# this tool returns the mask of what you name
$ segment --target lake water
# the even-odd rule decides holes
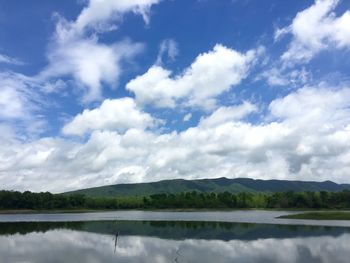
[[[284,224],[277,224],[275,216],[293,212],[247,211],[223,212],[185,212],[181,213],[165,212],[124,212],[70,214],[58,215],[54,214],[28,215],[0,215],[0,263],[25,262],[82,262],[86,263],[107,262],[208,262],[337,262],[349,262],[350,256],[350,227],[339,226],[309,225],[288,224],[283,220]],[[233,221],[237,220],[248,221],[258,221],[254,223],[238,223]]]
[[[118,220],[123,220],[176,221],[208,221],[246,223],[277,224],[310,225],[337,226],[341,226],[350,227],[350,221],[338,220],[307,220],[285,219],[277,218],[283,215],[301,213],[293,211],[277,211],[255,210],[216,211],[194,212],[190,212],[138,211],[120,211],[106,212],[84,213],[69,213],[47,214],[0,214],[0,222],[36,222],[40,221],[49,222],[82,221]]]

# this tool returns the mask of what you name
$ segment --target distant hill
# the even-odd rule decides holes
[[[111,185],[78,190],[64,193],[65,194],[70,194],[77,193],[92,197],[99,197],[144,196],[161,193],[176,193],[193,191],[204,192],[221,192],[228,191],[232,193],[247,192],[255,193],[260,192],[307,191],[333,191],[331,192],[341,191],[345,189],[350,189],[350,184],[338,184],[331,181],[318,182],[312,181],[299,181],[277,180],[258,180],[246,178],[237,178],[233,179],[223,178],[218,178],[214,179],[207,179],[189,180],[179,179],[169,180],[147,183],[121,184]]]

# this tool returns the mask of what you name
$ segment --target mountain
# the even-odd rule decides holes
[[[245,192],[249,192],[253,193],[260,192],[306,191],[331,191],[333,192],[348,189],[350,190],[350,184],[338,184],[331,181],[318,182],[312,181],[299,181],[277,180],[260,180],[245,178],[228,179],[223,177],[224,178],[209,179],[187,180],[182,179],[166,180],[156,182],[144,183],[122,184],[111,185],[91,188],[78,190],[64,193],[65,194],[75,194],[77,193],[92,197],[110,197],[133,196],[146,196],[161,193],[176,193],[193,191],[204,192],[221,192],[228,191],[232,193]]]

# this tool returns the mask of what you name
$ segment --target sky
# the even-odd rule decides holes
[[[86,0],[66,1],[16,0],[10,1],[0,0],[0,189],[60,192],[82,188],[121,183],[148,182],[175,178],[190,179],[223,177],[232,178],[243,177],[261,179],[313,180],[318,181],[331,180],[338,183],[350,183],[350,0],[285,1],[275,0]]]

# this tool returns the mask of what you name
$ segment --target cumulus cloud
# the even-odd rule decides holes
[[[257,107],[249,102],[246,102],[242,104],[237,106],[223,106],[214,111],[210,116],[201,119],[199,125],[203,127],[213,126],[217,126],[218,124],[228,122],[228,121],[239,120],[251,113],[257,111]]]
[[[318,53],[324,50],[332,48],[341,49],[350,47],[350,11],[346,11],[342,15],[338,16],[334,13],[334,11],[340,0],[316,0],[314,4],[308,8],[298,13],[289,26],[285,28],[279,29],[275,32],[275,39],[277,40],[286,34],[292,34],[292,40],[287,51],[281,56],[282,60],[286,63],[308,62]]]
[[[348,181],[347,176],[350,172],[350,90],[349,86],[330,87],[325,84],[314,86],[305,86],[310,77],[308,70],[285,67],[289,63],[308,61],[319,52],[333,47],[341,49],[349,46],[348,27],[349,11],[339,16],[334,13],[338,1],[332,0],[316,1],[314,5],[298,14],[290,26],[276,30],[276,41],[287,33],[293,37],[288,49],[281,59],[259,77],[267,79],[269,85],[303,87],[259,107],[248,101],[244,101],[235,105],[218,105],[219,97],[224,95],[248,76],[263,50],[259,48],[243,53],[219,44],[209,51],[198,55],[190,65],[178,74],[163,66],[164,58],[175,59],[178,51],[175,41],[169,39],[162,42],[156,63],[145,73],[129,81],[126,87],[136,98],[105,99],[97,108],[86,109],[77,115],[62,128],[63,137],[50,136],[45,138],[27,140],[13,135],[14,127],[11,123],[25,122],[24,127],[39,127],[36,121],[37,110],[44,102],[40,95],[65,90],[71,77],[77,87],[84,89],[84,102],[102,99],[104,84],[116,89],[124,65],[142,51],[143,45],[127,40],[105,44],[100,41],[101,33],[116,28],[121,22],[125,13],[131,12],[142,16],[147,24],[151,6],[159,2],[155,0],[119,1],[90,0],[76,20],[70,21],[58,16],[56,30],[48,49],[48,66],[36,76],[31,78],[18,74],[0,73],[0,144],[0,183],[4,189],[65,191],[85,187],[118,183],[151,181],[175,178],[247,177],[267,179],[274,178],[283,179]],[[168,131],[167,127],[160,127],[161,122],[146,111],[155,107],[179,110],[184,122],[191,120],[191,127],[181,131]],[[192,108],[205,109],[196,113],[196,118],[192,118]],[[3,63],[10,63],[9,57],[0,57]],[[198,113],[204,114],[195,125]],[[72,139],[71,135],[84,136]]]
[[[135,126],[136,121],[130,125],[115,121],[118,114],[113,99],[96,109],[84,112],[71,121],[77,126],[70,131],[79,133],[78,129],[91,132],[86,142],[73,142],[67,139],[45,138],[29,143],[19,142],[4,145],[0,151],[0,183],[6,188],[60,191],[92,186],[128,182],[140,182],[176,178],[192,179],[196,178],[231,177],[247,177],[267,179],[327,180],[331,179],[340,182],[346,181],[350,170],[350,103],[349,98],[350,91],[349,87],[335,88],[318,86],[302,88],[288,95],[274,100],[269,104],[267,116],[263,120],[253,123],[244,118],[258,109],[249,102],[219,108],[207,117],[201,119],[198,125],[179,132],[162,133],[152,130],[146,129],[146,125]],[[114,112],[108,119],[102,112]],[[125,129],[122,133],[117,130],[124,125]]]
[[[121,22],[124,14],[131,12],[141,15],[147,23],[149,19],[149,12],[152,5],[157,4],[159,0],[114,1],[110,0],[90,0],[87,5],[81,12],[75,21],[68,21],[63,17],[56,15],[57,23],[56,30],[48,49],[48,57],[49,65],[36,77],[45,82],[50,79],[65,76],[72,76],[79,86],[84,90],[83,99],[85,103],[102,99],[102,94],[103,84],[107,84],[111,88],[116,88],[118,85],[118,81],[123,69],[126,65],[126,61],[131,61],[136,55],[142,51],[143,47],[142,43],[134,43],[129,40],[120,41],[110,44],[104,44],[99,41],[99,34],[114,28]]]
[[[314,88],[309,87],[301,89],[283,98],[274,100],[269,107],[271,114],[277,119],[283,120],[283,125],[294,131],[295,136],[288,139],[288,143],[293,143],[293,150],[287,159],[289,163],[289,169],[293,172],[297,171],[306,175],[304,176],[313,176],[316,174],[323,176],[328,176],[331,174],[337,174],[333,178],[345,171],[349,171],[349,162],[341,164],[339,163],[343,158],[349,154],[349,145],[348,141],[350,134],[350,103],[349,99],[350,93],[350,88],[343,88],[334,90],[322,87]],[[332,173],[330,170],[332,166],[338,167],[338,171]]]
[[[218,44],[211,51],[199,55],[192,64],[179,75],[173,76],[171,71],[167,70],[160,66],[154,65],[144,74],[137,77],[129,82],[126,86],[127,89],[135,93],[136,101],[141,104],[151,104],[157,107],[169,107],[174,108],[178,101],[184,101],[185,106],[192,106],[206,108],[213,108],[216,103],[216,97],[226,91],[230,90],[231,87],[240,83],[247,75],[251,65],[257,57],[257,51],[251,50],[244,54]]]
[[[70,122],[65,125],[62,132],[68,135],[81,135],[96,130],[115,130],[119,132],[123,132],[131,128],[135,128],[144,129],[151,126],[155,123],[154,119],[147,113],[141,112],[137,107],[133,99],[129,98],[123,98],[119,99],[107,99],[99,106],[101,107],[91,110],[85,110],[80,114],[79,114]]]
[[[52,102],[42,99],[49,94],[67,94],[67,87],[73,87],[82,93],[82,102],[87,103],[103,99],[103,86],[115,89],[118,85],[119,76],[133,63],[133,58],[143,50],[143,44],[133,42],[127,38],[111,43],[105,44],[100,41],[99,36],[109,26],[113,27],[122,22],[123,15],[131,12],[142,16],[147,24],[149,20],[149,14],[151,6],[158,3],[159,0],[116,1],[100,0],[86,1],[87,5],[78,16],[76,20],[69,21],[55,13],[56,23],[56,29],[47,48],[48,65],[37,74],[33,76],[28,76],[13,72],[0,72],[0,105],[2,109],[0,113],[0,121],[10,123],[15,131],[19,131],[23,140],[36,134],[44,132],[45,123],[43,109]],[[0,63],[16,65],[23,65],[22,61],[0,53]]]
[[[334,129],[345,126],[350,122],[350,110],[349,106],[350,102],[350,89],[344,88],[334,90],[322,87],[308,87],[301,89],[282,98],[272,101],[269,107],[271,113],[274,117],[287,120],[295,124],[299,127],[302,126],[306,128],[314,129],[313,125],[325,127],[327,129]]]
[[[129,59],[131,59],[143,49],[143,45],[126,40],[109,45],[100,43],[94,38],[85,39],[72,37],[65,40],[62,36],[57,36],[57,40],[52,45],[48,54],[49,64],[46,69],[39,74],[39,78],[44,80],[63,76],[73,76],[77,83],[81,85],[85,91],[83,98],[83,102],[89,102],[102,99],[102,90],[103,84],[107,84],[111,88],[117,87],[119,78],[122,72],[122,63]]]

